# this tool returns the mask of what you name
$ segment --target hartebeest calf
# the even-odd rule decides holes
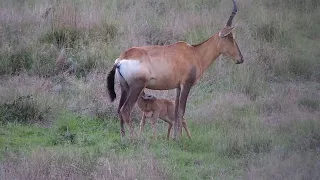
[[[236,64],[241,64],[244,60],[237,43],[233,37],[232,30],[235,28],[231,26],[234,17],[237,11],[237,7],[235,1],[233,0],[233,11],[224,28],[205,41],[199,44],[191,45],[184,42],[178,42],[172,45],[160,46],[148,46],[134,47],[124,51],[116,61],[112,69],[109,73],[107,79],[107,83],[110,97],[112,102],[116,97],[114,86],[114,80],[116,72],[119,78],[121,89],[121,96],[118,108],[118,113],[120,117],[121,135],[125,135],[124,123],[126,122],[129,126],[131,135],[133,135],[134,130],[131,118],[131,111],[143,89],[146,88],[156,90],[163,90],[176,89],[175,110],[174,137],[178,140],[181,130],[181,122],[185,112],[186,103],[190,89],[213,62],[222,54],[233,59]]]
[[[146,118],[151,118],[151,124],[153,131],[153,138],[157,137],[156,136],[156,125],[158,118],[159,118],[168,123],[167,139],[169,139],[172,126],[173,126],[175,116],[174,105],[174,101],[166,99],[158,98],[157,99],[154,95],[146,94],[143,90],[142,93],[138,99],[137,102],[138,106],[141,110],[143,113],[140,124],[140,131],[142,134],[146,120]],[[183,118],[182,120],[182,124],[186,132],[188,137],[191,138],[191,135],[189,130],[187,126],[186,120]]]

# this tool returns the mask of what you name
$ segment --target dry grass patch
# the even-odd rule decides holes
[[[168,175],[163,167],[163,164],[161,164],[161,160],[159,160],[149,152],[145,152],[143,156],[138,155],[130,156],[116,156],[102,157],[98,159],[97,164],[95,170],[92,174],[95,179],[113,179],[117,180],[128,179],[158,179],[160,180],[168,178]]]
[[[21,156],[8,152],[7,153],[4,159],[0,164],[0,179],[14,179],[18,180],[29,179],[56,179],[67,180],[108,179],[167,179],[168,175],[159,160],[149,152],[146,152],[142,154],[128,155],[116,155],[111,153],[106,156],[98,157],[89,153],[83,153],[80,151],[69,151],[55,152],[51,150],[37,150],[29,156]]]
[[[193,92],[195,93],[191,95],[189,108],[186,112],[186,118],[188,119],[189,116],[197,123],[215,121],[218,119],[222,119],[226,120],[232,118],[230,119],[234,119],[234,117],[232,113],[235,107],[236,108],[243,108],[250,104],[250,99],[244,94],[229,93],[221,94],[219,93],[210,97],[206,99],[198,105],[196,105],[197,103],[193,99],[197,97],[197,93],[201,93],[199,92]]]
[[[23,75],[11,77],[3,77],[0,81],[1,81],[0,96],[0,120],[4,122],[14,122],[31,123],[35,123],[46,124],[54,119],[63,106],[63,101],[59,99],[57,95],[53,89],[49,88],[52,84],[50,81],[42,78],[33,77],[23,74]]]
[[[83,157],[76,155],[71,156],[71,155],[55,153],[53,152],[43,150],[35,152],[29,157],[18,157],[13,154],[8,154],[4,161],[0,162],[0,179],[15,179],[19,180],[28,179],[47,179],[52,180],[56,179],[67,180],[85,180],[90,178],[90,173],[86,166],[89,166]]]
[[[259,179],[264,180],[272,179],[277,180],[295,180],[306,179],[315,180],[320,178],[320,167],[319,154],[316,152],[307,152],[301,153],[287,152],[283,150],[279,149],[273,151],[273,152],[262,157],[257,160],[251,165],[246,174],[244,178],[246,179],[253,180]]]
[[[320,100],[319,102],[320,95],[318,90],[320,86],[315,83],[291,83],[281,84],[277,83],[271,85],[269,91],[261,98],[257,101],[257,105],[260,110],[260,114],[264,122],[272,126],[290,126],[295,123],[301,121],[313,119],[317,119],[319,116],[319,108]]]

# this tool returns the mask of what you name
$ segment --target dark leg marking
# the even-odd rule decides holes
[[[141,79],[136,79],[136,81],[130,85],[129,89],[129,93],[126,100],[120,110],[120,114],[125,122],[129,125],[131,137],[132,137],[134,132],[134,128],[131,119],[131,113],[132,109],[136,102],[140,94],[145,87],[146,81],[147,80]]]
[[[190,90],[195,82],[196,80],[196,68],[194,67],[190,69],[189,76],[185,83],[182,85],[181,92],[179,99],[179,108],[176,115],[175,124],[175,138],[180,138],[177,136],[182,135],[179,133],[178,135],[178,132],[182,132],[181,130],[182,126],[182,122],[183,116],[184,118],[186,104],[187,100]]]
[[[120,127],[121,137],[124,137],[125,135],[125,131],[124,124],[125,122],[123,118],[120,113],[120,109],[121,109],[126,99],[127,99],[129,88],[127,83],[124,79],[120,78],[121,95],[121,96],[118,107],[117,112],[120,118]]]
[[[175,106],[175,116],[174,120],[175,118],[174,127],[174,139],[178,138],[177,137],[178,131],[179,127],[178,129],[179,122],[178,124],[179,118],[178,119],[179,111],[179,101],[181,89],[181,87],[179,87],[176,89],[176,93]]]

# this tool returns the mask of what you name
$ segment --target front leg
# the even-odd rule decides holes
[[[160,119],[161,119],[167,123],[168,123],[167,138],[168,141],[170,137],[170,133],[174,122],[174,118],[160,117]]]
[[[151,119],[151,124],[153,131],[153,139],[156,139],[157,129],[156,124],[157,126],[157,121],[159,117],[160,113],[160,109],[156,109],[158,110],[154,111],[153,115]]]
[[[190,69],[189,76],[188,78],[181,87],[181,93],[179,99],[179,109],[175,111],[177,111],[176,118],[175,120],[177,124],[174,125],[178,128],[175,129],[176,136],[180,131],[182,134],[181,124],[182,126],[182,120],[184,116],[185,112],[186,105],[188,96],[191,89],[196,80],[196,68],[194,67]],[[180,132],[179,135],[181,135]]]
[[[179,130],[180,129],[182,128],[178,126],[180,126],[179,114],[178,110],[179,112],[179,105],[180,93],[181,89],[179,86],[176,90],[175,108],[175,115],[174,130],[173,139],[178,139],[179,133],[178,134]]]
[[[180,122],[179,127],[179,131],[178,131],[181,136],[182,132],[182,125],[184,118],[185,111],[187,100],[190,90],[192,86],[188,86],[187,84],[183,86],[180,98],[179,109],[178,113],[180,114],[178,114],[179,124]]]
[[[131,139],[134,135],[134,126],[131,119],[131,114],[133,107],[138,99],[141,93],[145,87],[146,81],[146,80],[142,78],[140,79],[135,79],[134,83],[131,84],[129,88],[129,93],[127,96],[127,98],[120,110],[120,113],[124,121],[125,122],[127,123],[129,127]]]
[[[140,132],[142,135],[143,131],[145,125],[146,119],[146,115],[143,111],[143,113],[140,124]]]
[[[182,124],[187,134],[187,135],[191,140],[191,137],[192,139],[191,134],[188,128],[186,120],[183,118]]]

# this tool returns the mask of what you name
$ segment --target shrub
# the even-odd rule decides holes
[[[54,134],[50,141],[50,144],[54,145],[65,144],[75,144],[76,142],[76,137],[77,134],[72,132],[68,126],[69,125],[63,124],[65,125],[62,125],[56,129],[57,130],[53,132]]]
[[[104,38],[105,43],[106,42],[109,42],[114,39],[117,35],[119,31],[118,27],[117,26],[113,24],[108,24],[106,23],[102,25],[102,30]]]
[[[30,123],[39,121],[43,121],[45,116],[48,112],[49,108],[42,110],[41,109],[37,103],[30,94],[26,96],[21,96],[17,98],[17,99],[10,103],[6,103],[0,106],[0,120],[4,122],[11,122],[26,123]]]
[[[260,24],[255,27],[254,32],[255,30],[254,34],[257,39],[270,43],[275,42],[282,43],[286,45],[288,45],[289,41],[288,37],[287,32],[282,29],[278,21],[270,21],[272,22],[264,23]]]
[[[73,28],[67,27],[69,28],[65,27],[63,28],[59,28],[45,32],[40,38],[40,42],[45,43],[52,44],[56,45],[58,49],[65,48],[73,48],[77,46],[79,41],[83,38],[83,34],[80,30]]]
[[[28,69],[30,69],[32,66],[32,55],[30,49],[26,48],[26,49],[15,50],[14,52],[7,52],[3,54],[0,55],[0,60],[2,63],[1,67],[0,68],[0,75],[9,74],[16,74],[23,70]]]
[[[289,61],[288,68],[290,74],[297,79],[304,80],[312,80],[315,76],[319,76],[317,73],[319,72],[316,70],[318,67],[316,58],[308,57],[297,55],[299,56],[291,56],[291,60]]]
[[[303,98],[299,99],[298,104],[303,107],[305,107],[309,109],[314,111],[318,110],[318,109],[320,106],[320,101],[318,99],[314,99],[305,97],[306,98]]]
[[[42,47],[39,47],[41,48],[35,50],[35,52],[33,52],[33,62],[32,67],[30,71],[34,74],[44,77],[49,77],[53,75],[55,68],[56,57],[58,53],[58,49],[53,46],[52,46],[45,44],[37,44]]]

